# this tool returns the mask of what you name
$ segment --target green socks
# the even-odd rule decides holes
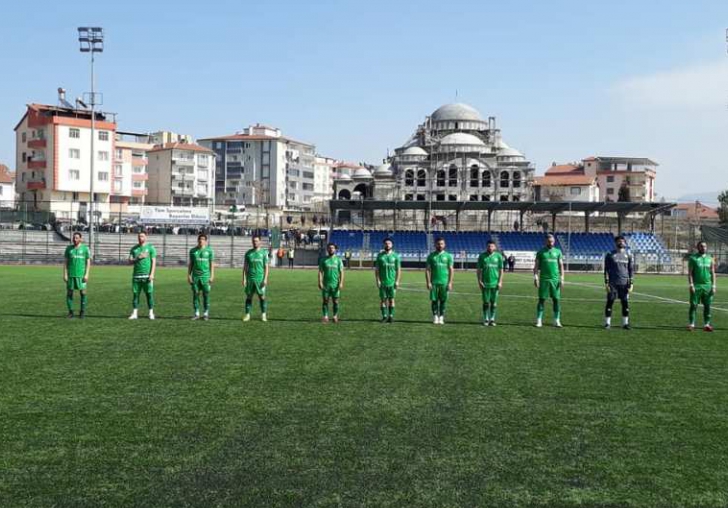
[[[267,313],[268,303],[266,299],[261,299],[260,302],[260,308],[262,313]]]
[[[390,305],[388,308],[389,312],[389,316],[390,318],[394,318],[395,314],[395,307],[394,305]]]
[[[81,293],[80,297],[81,307],[80,306],[81,312],[85,312],[87,304],[87,296],[85,293]]]
[[[245,302],[245,314],[250,314],[252,306],[252,299],[246,299]]]
[[[73,312],[73,293],[72,291],[68,291],[66,297],[66,301],[67,307],[69,312]]]
[[[334,301],[333,304],[333,314],[334,316],[338,316],[339,312],[339,305],[338,301]]]
[[[439,314],[439,304],[437,300],[431,302],[431,308],[433,316],[438,316]]]
[[[543,319],[544,311],[544,305],[545,301],[543,299],[539,299],[538,301],[537,308],[537,319],[541,320]]]
[[[690,305],[689,312],[689,323],[694,325],[696,320],[697,307],[693,305]],[[705,308],[704,311],[705,313]]]
[[[322,306],[322,313],[323,317],[328,317],[329,315],[329,308],[328,303],[323,303]]]
[[[554,318],[556,321],[560,321],[560,315],[561,311],[560,300],[554,300],[553,302],[553,306]]]
[[[199,292],[197,291],[193,291],[192,296],[193,307],[196,314],[199,314]]]
[[[380,308],[382,320],[388,317],[388,313],[387,312],[388,310],[386,305],[382,304]]]
[[[207,313],[209,312],[209,293],[203,291],[203,300],[204,312]]]

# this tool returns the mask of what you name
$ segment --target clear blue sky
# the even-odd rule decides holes
[[[287,135],[315,143],[321,154],[357,161],[379,162],[387,151],[403,143],[427,113],[456,98],[479,109],[485,115],[497,115],[506,142],[526,153],[541,174],[552,161],[564,162],[598,154],[648,156],[661,163],[657,191],[668,197],[728,187],[725,141],[728,130],[728,58],[725,45],[728,5],[725,0],[683,2],[623,0],[596,2],[557,0],[444,2],[354,1],[201,2],[77,1],[65,3],[40,0],[3,4],[0,98],[0,160],[14,166],[14,127],[28,102],[56,103],[55,88],[64,86],[72,98],[89,89],[87,57],[77,51],[76,26],[101,24],[107,32],[107,45],[97,67],[106,110],[118,112],[119,129],[145,131],[164,129],[187,133],[199,138],[230,133],[256,122],[278,125]]]

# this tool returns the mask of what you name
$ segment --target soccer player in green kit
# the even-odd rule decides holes
[[[381,322],[393,323],[395,311],[395,303],[396,291],[400,284],[401,272],[401,260],[400,255],[393,251],[393,240],[387,237],[383,242],[383,249],[377,256],[375,263],[375,277],[380,299],[381,311]]]
[[[322,323],[329,323],[329,299],[333,302],[333,323],[339,323],[339,305],[340,293],[344,286],[344,268],[341,259],[336,255],[337,247],[334,243],[327,244],[327,256],[322,258],[319,263],[318,286],[322,293]]]
[[[269,258],[267,249],[260,249],[261,239],[259,236],[253,236],[252,240],[253,248],[245,253],[242,278],[242,284],[245,289],[245,314],[243,318],[245,322],[250,321],[253,296],[257,295],[259,300],[261,311],[261,321],[267,322],[267,305],[266,292],[268,284],[269,268]]]
[[[503,255],[496,250],[495,241],[489,240],[486,247],[486,252],[481,253],[477,262],[477,276],[478,284],[482,292],[482,317],[484,326],[496,326],[496,314],[499,292],[502,288],[505,261]]]
[[[76,289],[80,294],[80,309],[79,318],[84,319],[87,302],[86,290],[90,272],[91,256],[88,246],[82,242],[82,234],[79,232],[75,232],[72,237],[73,245],[69,245],[65,250],[64,255],[65,259],[63,277],[67,289],[66,298],[69,319],[74,317],[73,308],[73,294]]]
[[[533,271],[534,275],[534,283],[538,291],[538,298],[536,327],[542,327],[545,301],[548,297],[553,300],[554,326],[558,328],[562,327],[560,317],[561,305],[560,307],[561,292],[564,282],[564,273],[563,258],[561,250],[555,246],[556,241],[554,235],[547,234],[545,247],[538,251]]]
[[[433,324],[444,324],[444,317],[449,294],[452,289],[454,270],[454,260],[451,254],[445,251],[445,241],[442,237],[435,239],[435,252],[430,253],[426,262],[426,280],[427,288],[430,292],[431,309],[433,316]]]
[[[133,278],[132,282],[133,304],[133,311],[129,318],[131,320],[136,320],[138,316],[139,296],[142,291],[145,293],[149,311],[149,319],[154,321],[154,295],[153,284],[156,268],[156,249],[151,245],[147,243],[147,234],[143,231],[138,234],[138,244],[131,248],[128,260],[130,264],[133,264]]]
[[[199,293],[202,293],[204,311],[203,316],[203,320],[209,320],[210,293],[214,278],[215,271],[214,262],[214,255],[213,251],[207,244],[208,239],[206,234],[203,233],[198,235],[198,241],[197,246],[190,250],[189,257],[187,279],[192,289],[194,313],[193,320],[200,320],[199,299]]]
[[[711,305],[717,290],[715,268],[715,263],[712,257],[707,254],[707,244],[702,241],[697,244],[697,253],[692,254],[689,258],[688,263],[688,276],[690,295],[689,321],[688,330],[693,331],[695,327],[697,308],[702,303],[703,307],[704,331],[712,333],[713,329],[711,322]]]

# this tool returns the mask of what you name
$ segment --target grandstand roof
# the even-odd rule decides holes
[[[561,213],[567,211],[577,212],[630,213],[662,212],[677,206],[675,203],[623,202],[572,202],[564,201],[560,202],[526,201],[516,202],[484,201],[396,201],[368,200],[333,200],[329,202],[332,212],[339,210],[427,210],[492,211],[496,210],[505,211],[515,211],[545,213]]]

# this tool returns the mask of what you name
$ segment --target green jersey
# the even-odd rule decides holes
[[[189,257],[192,268],[192,276],[196,278],[209,278],[211,274],[211,267],[214,260],[214,254],[212,250],[208,245],[203,248],[195,247],[190,250]]]
[[[246,278],[251,281],[256,282],[263,282],[265,275],[265,268],[268,261],[268,251],[261,249],[250,249],[245,253],[246,273]]]
[[[561,250],[555,247],[550,249],[545,247],[540,250],[536,255],[536,259],[540,275],[540,280],[545,281],[559,281],[561,276],[559,262],[562,258],[562,254]]]
[[[692,276],[694,286],[711,286],[713,283],[712,273],[711,269],[713,261],[712,257],[706,254],[702,255],[695,253],[689,257],[688,264],[689,272]]]
[[[323,284],[324,288],[335,288],[339,286],[341,277],[341,272],[343,269],[343,264],[341,260],[338,256],[334,255],[335,256],[328,256],[321,259],[319,263],[319,269],[323,274]]]
[[[433,252],[427,257],[426,265],[431,273],[431,283],[434,285],[446,285],[449,281],[449,269],[454,266],[454,260],[451,254],[445,250],[441,252]]]
[[[399,255],[393,251],[386,253],[385,251],[381,251],[378,255],[375,262],[375,266],[382,286],[387,287],[391,287],[395,285],[397,278],[397,274],[401,267],[401,260]]]
[[[492,253],[484,252],[480,254],[477,263],[477,268],[482,272],[481,280],[483,284],[484,288],[491,289],[496,288],[500,279],[500,275],[504,267],[504,256],[499,252],[496,251]]]
[[[152,259],[156,258],[156,249],[151,245],[146,243],[143,245],[136,245],[130,249],[130,257],[134,259],[133,268],[133,278],[147,278],[151,275]],[[143,258],[138,257],[144,253],[148,255]]]
[[[78,247],[71,245],[67,246],[64,255],[66,262],[67,270],[69,278],[81,278],[85,276],[87,262],[90,258],[90,250],[86,244],[81,243]]]

